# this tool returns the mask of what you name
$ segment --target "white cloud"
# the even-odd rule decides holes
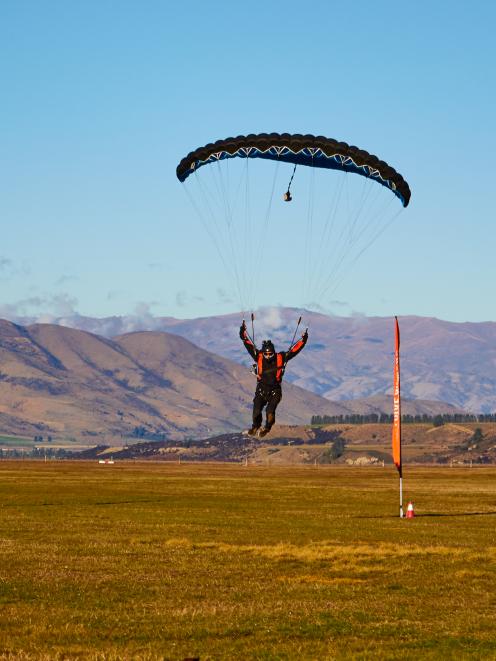
[[[216,291],[218,300],[219,303],[224,304],[231,304],[235,303],[233,298],[227,291],[222,288],[218,288]]]
[[[18,276],[24,276],[28,274],[29,270],[26,266],[22,265],[15,264],[10,258],[0,255],[0,278],[5,279],[9,279]]]
[[[332,314],[329,309],[327,309],[322,305],[318,303],[314,302],[310,302],[306,304],[305,303],[305,308],[309,310],[319,312],[325,314]]]
[[[177,306],[182,308],[186,307],[192,303],[203,302],[204,300],[203,298],[195,295],[189,295],[185,290],[181,290],[176,293],[175,301]]]
[[[42,323],[49,323],[61,317],[76,316],[78,315],[76,308],[78,302],[76,298],[72,297],[66,293],[55,294],[57,295],[45,296],[32,296],[18,301],[14,303],[0,305],[0,316],[21,323],[29,323],[35,321]],[[41,312],[40,308],[45,308]]]
[[[12,261],[9,259],[5,257],[0,256],[0,272],[6,272],[10,270],[12,266]]]
[[[14,263],[10,258],[0,255],[0,278],[7,279],[19,276],[25,276],[29,274],[30,270],[28,266],[21,264]]]
[[[286,312],[278,307],[272,306],[259,308],[255,313],[255,337],[257,345],[260,345],[262,340],[272,339],[277,349],[286,349],[289,344],[290,340],[298,319],[298,312],[295,313],[295,319],[289,320]],[[247,324],[251,322],[247,319]]]
[[[350,317],[353,321],[353,328],[361,328],[370,324],[370,320],[363,312],[352,310]]]
[[[77,315],[78,313],[76,309],[78,303],[78,299],[66,293],[61,293],[52,296],[47,299],[47,307],[51,308],[56,316],[64,316]]]
[[[158,302],[155,301],[147,302],[142,301],[135,304],[134,314],[137,316],[144,317],[153,317],[151,310],[152,307],[158,305]]]
[[[117,299],[122,296],[123,292],[116,290],[111,290],[107,292],[106,300],[107,299],[108,301],[112,301]]]
[[[279,329],[282,326],[284,326],[284,321],[281,314],[281,310],[276,307],[265,307],[258,310],[258,320],[263,326],[267,331]]]
[[[75,276],[71,275],[62,275],[55,281],[55,285],[57,286],[61,286],[77,281],[79,278]]]
[[[22,313],[19,303],[15,303],[13,304],[0,304],[0,317],[13,321],[16,321]]]
[[[183,290],[176,292],[176,305],[179,307],[184,307],[186,306],[188,302],[188,298],[187,293]]]

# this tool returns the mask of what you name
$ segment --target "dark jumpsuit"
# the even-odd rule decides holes
[[[286,363],[297,355],[305,346],[307,339],[306,335],[296,342],[288,351],[276,353],[270,358],[266,358],[261,351],[256,348],[248,336],[246,329],[242,326],[240,330],[240,336],[250,356],[259,364],[259,356],[262,355],[262,371],[257,376],[258,381],[253,402],[253,429],[259,428],[262,423],[262,411],[266,405],[266,432],[275,424],[275,411],[282,397],[281,381]],[[277,355],[281,356],[279,360],[283,367],[278,366]]]

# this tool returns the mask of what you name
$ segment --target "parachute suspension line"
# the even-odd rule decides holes
[[[352,252],[354,245],[353,237],[351,228],[347,230],[350,224],[351,215],[345,219],[345,220],[336,244],[336,250],[333,251],[333,256],[331,260],[333,266],[321,286],[321,291],[320,296],[323,297],[325,293],[333,282],[337,283],[342,281],[343,277],[343,270],[346,266],[346,260]],[[332,288],[334,292],[336,287]],[[348,181],[346,176],[345,182]]]
[[[205,217],[196,203],[187,185],[183,183],[182,187],[196,212],[207,234],[210,238],[214,245],[218,255],[220,259],[227,274],[228,274],[232,279],[233,275],[226,262],[223,255],[222,251],[219,246],[218,240],[214,232],[212,232],[210,227]]]
[[[358,244],[364,235],[365,236],[370,232],[372,234],[377,231],[373,226],[377,224],[380,228],[384,225],[389,225],[388,221],[383,221],[386,215],[386,213],[394,202],[394,198],[392,196],[374,213],[371,212],[369,218],[360,230],[355,239],[354,244]],[[377,202],[378,196],[378,191],[376,191],[376,195],[373,203]]]
[[[370,192],[370,181],[365,180],[362,186],[359,204],[357,209],[352,209],[350,202],[348,173],[344,172],[339,178],[321,235],[317,239],[313,253],[315,257],[312,263],[313,269],[313,277],[311,281],[311,293],[318,304],[320,301],[322,288],[328,279],[333,279],[337,277],[341,266],[353,249],[355,240],[357,225],[367,196]],[[341,230],[337,237],[334,230],[338,213],[339,204],[344,190],[345,192],[347,217],[342,219]],[[333,267],[329,273],[328,263],[332,263]],[[329,257],[329,247],[333,258]],[[328,245],[333,238],[332,246]],[[326,274],[323,272],[326,266]]]
[[[254,314],[252,311],[251,315],[252,333],[252,341],[255,348],[256,346],[255,338],[254,323]]]
[[[245,306],[245,297],[246,293],[238,267],[239,261],[235,246],[236,245],[233,226],[234,227],[232,207],[228,195],[221,167],[220,161],[217,161],[217,168],[213,168],[212,171],[217,170],[219,181],[225,208],[226,227],[228,238],[229,248],[233,265],[233,271],[235,275],[237,287],[239,294],[240,304],[243,309],[249,306]]]
[[[353,220],[351,224],[350,233],[351,241],[353,241],[355,234],[356,227],[360,217],[368,196],[371,190],[371,183],[370,179],[363,178],[363,182],[362,189],[357,211],[354,214]]]
[[[311,166],[309,174],[309,187],[307,211],[307,223],[305,235],[304,263],[303,278],[303,304],[306,305],[311,301],[307,300],[310,294],[311,272],[311,261],[313,218],[314,206],[315,171]]]
[[[357,261],[360,257],[382,234],[400,214],[404,208],[401,208],[395,212],[389,220],[387,219],[389,214],[387,214],[394,203],[392,196],[388,203],[378,210],[374,217],[372,217],[367,225],[363,229],[356,242],[363,246],[361,249],[356,255],[351,266]]]
[[[245,308],[240,282],[235,260],[233,262],[231,267],[229,267],[225,258],[226,251],[221,247],[224,242],[222,238],[222,232],[217,222],[217,217],[210,204],[207,193],[203,184],[203,180],[195,170],[195,178],[199,186],[199,188],[203,196],[206,206],[210,213],[213,224],[218,233],[218,251],[221,256],[223,263],[230,278],[235,284],[237,295],[241,308]],[[226,200],[224,200],[224,213],[226,213]]]
[[[253,300],[259,290],[262,267],[267,248],[267,241],[264,240],[268,233],[275,190],[278,178],[280,162],[276,160],[269,197],[260,234],[257,236],[252,237],[252,243],[256,250],[255,255],[253,260],[254,264],[252,271],[252,285],[251,294]]]
[[[338,235],[334,243],[331,255],[330,262],[333,266],[326,279],[326,283],[336,278],[340,268],[350,249],[350,220],[351,214],[350,210],[349,187],[348,173],[344,172],[342,176],[343,180],[343,186],[345,201],[343,201],[343,206],[346,205],[346,215],[343,208],[343,216],[341,220],[341,227]]]
[[[246,291],[248,305],[253,309],[254,302],[250,276],[251,264],[253,260],[252,248],[253,244],[253,236],[251,208],[250,199],[251,199],[250,190],[250,158],[245,158],[245,184],[244,189],[245,199],[244,208],[245,206],[244,221],[244,240],[242,241],[243,247],[243,266],[244,280]]]
[[[403,207],[399,208],[387,222],[382,224],[377,230],[375,234],[371,237],[367,244],[360,250],[356,256],[354,262],[382,235],[387,229],[404,211]]]
[[[225,195],[226,203],[226,230],[229,241],[229,248],[232,260],[239,275],[240,281],[240,286],[245,304],[245,309],[250,309],[252,306],[249,294],[249,279],[247,275],[247,255],[250,245],[247,241],[248,227],[251,223],[251,212],[249,204],[250,197],[249,172],[249,159],[245,160],[233,198],[228,197],[231,190],[229,183],[229,158],[224,161],[217,161],[217,174],[221,189]],[[240,218],[243,222],[237,223],[235,218]],[[238,212],[238,204],[241,208]]]
[[[361,200],[358,208],[353,214],[349,207],[349,191],[347,186],[348,215],[349,213],[347,224],[349,227],[348,236],[339,257],[336,261],[331,273],[332,278],[338,278],[339,274],[339,270],[344,263],[345,265],[347,257],[352,254],[352,252],[363,233],[363,229],[357,233],[356,232],[357,225],[366,200],[371,189],[370,185],[370,181],[364,180],[364,185],[362,188]],[[369,183],[368,190],[366,187],[367,183]]]
[[[398,217],[403,211],[405,209],[401,208],[395,212],[388,222],[382,225],[377,232],[369,241],[355,256],[351,263],[347,266],[347,270],[343,272],[340,278],[336,282],[334,286],[330,291],[329,294],[332,294],[341,283],[349,269],[352,268],[357,261],[375,242],[387,229]],[[329,289],[330,285],[323,293],[323,296]]]
[[[313,262],[315,269],[313,292],[318,302],[332,286],[334,291],[360,256],[375,239],[378,232],[376,227],[371,231],[378,216],[384,221],[384,213],[371,214],[368,210],[373,211],[373,205],[369,204],[370,192],[375,191],[371,198],[374,203],[382,190],[371,178],[363,179],[356,205],[351,205],[348,173],[344,172],[339,179],[339,185],[335,191],[333,203],[327,216],[322,235],[316,247],[316,258]],[[342,214],[338,213],[339,204],[343,191],[345,192],[342,208]],[[343,215],[341,227],[338,222],[335,228],[335,219]],[[387,195],[388,206],[395,200],[393,196]],[[367,242],[364,249],[357,253],[357,248]],[[327,264],[333,265],[330,272]],[[368,212],[363,215],[366,207]]]
[[[354,236],[348,252],[351,252],[352,249],[362,241],[362,237],[366,237],[369,232],[373,237],[378,231],[382,233],[382,227],[389,225],[388,220],[384,221],[387,211],[394,202],[394,198],[389,195],[385,203],[376,211],[378,212],[370,213],[369,219],[364,224],[358,233]],[[374,203],[378,200],[378,192],[376,188],[376,195],[374,201]],[[373,226],[377,224],[377,229]],[[353,264],[356,260],[356,256],[353,262]]]
[[[203,206],[209,214],[212,223],[207,223],[207,219],[196,204],[187,186],[185,184],[185,189],[196,209],[203,223],[208,235],[211,237],[214,242],[219,253],[222,254],[220,244],[221,238],[221,232],[217,220],[217,216],[212,207],[206,191],[198,175],[195,172],[195,180],[199,189],[204,202]],[[229,272],[231,271],[228,267],[224,257],[223,262]]]
[[[291,186],[294,176],[296,169],[297,165],[295,162],[292,175],[290,179],[286,193],[284,195],[284,200],[288,202],[292,200],[292,197],[290,191]]]
[[[334,285],[331,289],[333,275],[340,265],[339,264],[323,285],[322,296],[327,293],[332,294],[343,280],[348,272],[355,264],[358,260],[368,249],[396,219],[402,212],[404,208],[400,208],[386,221],[378,224],[373,230],[372,236],[370,236],[365,244],[344,267],[339,277],[335,280]],[[391,196],[386,204],[381,207],[375,214],[373,219],[367,223],[358,236],[355,241],[355,246],[359,242],[364,234],[372,228],[375,220],[384,218],[387,210],[394,202],[394,198]]]
[[[251,306],[251,302],[248,297],[246,266],[247,251],[246,232],[247,216],[250,212],[248,207],[249,195],[249,181],[248,158],[245,162],[236,186],[230,184],[230,158],[223,161],[217,161],[217,178],[219,182],[218,186],[225,196],[226,220],[226,230],[229,241],[229,248],[232,260],[238,270],[244,306],[247,311]],[[243,197],[244,199],[244,211],[240,214],[244,221],[244,225],[235,222],[238,215],[238,204],[243,208]],[[232,189],[234,195],[231,199],[229,195]],[[246,230],[243,237],[243,226]]]
[[[218,200],[216,198],[207,187],[204,177],[199,176],[196,171],[194,174],[197,187],[198,187],[203,198],[203,204],[209,213],[213,227],[214,227],[218,235],[218,239],[221,240],[222,233],[220,223],[218,222],[219,210]]]
[[[233,269],[239,278],[240,304],[246,310],[250,308],[250,303],[246,299],[246,278],[244,274],[244,260],[240,259],[243,242],[238,239],[236,235],[238,226],[235,221],[236,215],[236,210],[243,185],[243,174],[241,174],[236,188],[230,186],[230,159],[222,161],[217,161],[216,166],[211,169],[224,203],[225,213],[225,223],[228,245],[226,252],[231,255],[231,260],[233,264]],[[233,196],[230,195],[233,190]]]
[[[226,243],[226,229],[228,239],[230,236],[229,226],[230,222],[230,204],[221,183],[216,177],[215,167],[210,170],[213,184],[217,192],[217,197],[212,195],[213,199],[218,201],[219,213],[220,218],[224,218],[224,222],[226,227],[225,231],[222,231],[222,223],[218,223],[217,214],[212,211],[213,224],[217,230],[219,238],[219,249],[223,256],[223,264],[228,263],[227,273],[234,284],[237,292],[237,297],[242,308],[245,307],[239,275],[237,268],[236,261],[231,258],[226,260],[228,256],[228,251],[225,247]],[[199,176],[195,170],[195,176],[199,184],[201,189],[205,194],[205,198],[207,198],[206,191],[210,192],[206,185],[205,176]]]
[[[312,255],[314,255],[314,238],[315,204],[315,190],[316,170],[312,165],[311,171],[309,203],[310,218],[309,221],[309,236],[308,271],[308,286],[307,297],[310,301],[312,294],[314,267]]]
[[[329,251],[335,250],[336,246],[335,242],[330,246],[331,240],[334,236],[339,207],[344,185],[344,177],[335,177],[337,183],[333,187],[333,194],[331,197],[331,201],[319,242],[320,253],[315,261],[316,266],[315,269],[316,274],[315,279],[315,296],[319,291],[321,285],[325,278],[325,272],[328,271]]]

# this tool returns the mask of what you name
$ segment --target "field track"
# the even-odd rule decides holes
[[[0,521],[0,658],[19,659],[258,659],[496,659],[496,468],[405,468],[405,501],[414,500],[417,516],[413,521],[398,519],[398,478],[394,468],[296,467],[258,467],[222,464],[120,463],[105,466],[87,462],[54,462],[0,461],[1,516]]]

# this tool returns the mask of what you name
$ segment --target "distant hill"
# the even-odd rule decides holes
[[[372,465],[391,465],[391,424],[337,424],[318,428],[277,425],[263,440],[236,433],[224,434],[189,442],[171,441],[134,443],[122,448],[99,446],[72,455],[74,459],[113,460],[118,461],[131,459],[180,462],[185,461],[222,461],[243,463],[254,465],[323,464]],[[402,453],[404,467],[414,464],[484,465],[496,463],[496,423],[479,423],[447,424],[436,427],[428,423],[403,424],[402,439]]]
[[[413,400],[402,397],[401,408],[402,415],[423,415],[434,416],[440,414],[453,414],[463,412],[460,408],[446,403],[433,400],[422,400],[424,399]],[[353,413],[363,415],[387,413],[392,415],[393,405],[393,400],[392,395],[376,395],[366,398],[357,398],[353,400],[343,400],[340,404],[349,406]]]
[[[130,333],[109,339],[87,332],[56,325],[37,324],[26,327],[0,320],[0,432],[32,436],[42,433],[79,437],[98,444],[102,438],[126,438],[136,433],[145,437],[163,437],[171,439],[197,438],[246,428],[250,423],[252,400],[256,382],[248,369],[233,361],[200,348],[182,337],[164,332],[150,331]],[[308,424],[313,415],[345,415],[356,413],[391,411],[391,402],[384,396],[365,400],[333,402],[290,383],[285,383],[283,401],[278,410],[278,423],[287,425]],[[451,413],[454,409],[448,404],[436,402],[404,402],[404,413]],[[303,354],[288,365],[288,377],[302,359]]]
[[[255,380],[248,370],[230,360],[203,350],[181,337],[161,332],[142,332],[127,334],[110,340],[90,333],[60,326],[39,324],[24,327],[0,320],[0,432],[29,435],[44,431],[60,435],[85,437],[97,443],[102,436],[116,437],[132,435],[135,429],[146,436],[163,435],[168,438],[185,438],[189,436],[205,436],[230,430],[240,430],[249,425]],[[307,423],[313,413],[328,413],[329,401],[288,383],[284,389],[284,398],[279,410],[279,420],[288,424]],[[345,414],[346,409],[337,405],[332,409]]]
[[[292,336],[299,315],[303,313],[303,325],[310,327],[310,339],[304,355],[293,362],[285,378],[295,384],[333,401],[357,400],[391,393],[392,379],[393,318],[369,317],[336,317],[288,308],[270,308],[256,312],[256,338],[272,337],[278,348],[286,348]],[[404,397],[413,400],[435,400],[477,413],[496,411],[496,323],[491,321],[478,323],[454,323],[426,317],[406,316],[400,318],[402,359],[402,388]],[[162,330],[185,337],[200,347],[245,365],[251,362],[238,339],[239,315],[232,314],[205,318],[182,320],[166,317],[114,317],[99,319],[77,316],[59,319],[60,323],[111,337],[130,330]]]
[[[477,412],[496,412],[496,323],[451,323],[432,318],[408,316],[400,319],[401,332],[402,386],[403,396],[411,400],[433,400],[448,402],[461,409]],[[312,312],[304,312],[302,325],[309,326],[310,339],[305,351],[305,358],[295,362],[287,376],[291,382],[334,401],[354,400],[392,393],[393,322],[391,318],[346,318],[332,317]],[[247,361],[237,335],[239,319],[235,314],[221,317],[165,322],[171,332],[187,336],[198,345],[241,362]],[[261,311],[256,329],[258,338],[271,336],[279,349],[286,347],[292,336],[300,311],[283,308]],[[225,333],[219,333],[219,328],[227,329]]]

